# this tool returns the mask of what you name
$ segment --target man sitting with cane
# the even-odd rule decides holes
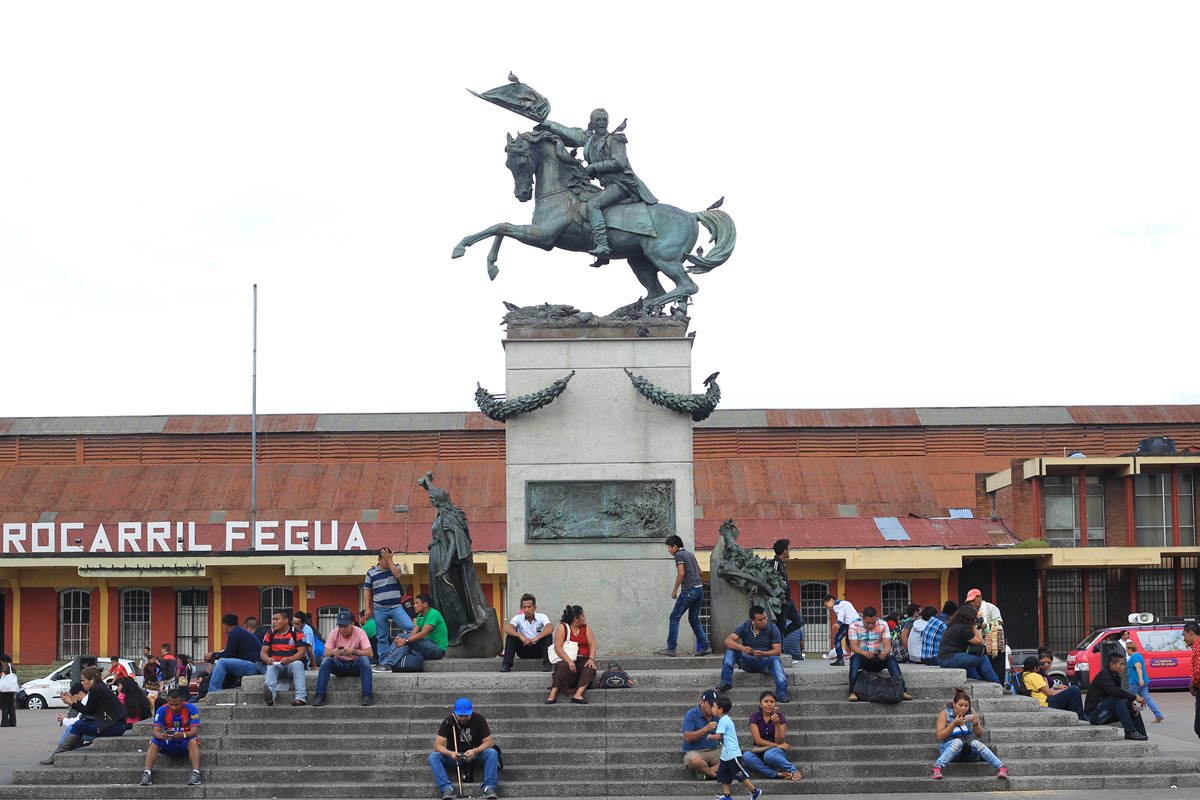
[[[441,723],[435,739],[435,748],[428,758],[437,788],[441,793],[442,800],[451,800],[462,795],[462,770],[482,761],[484,772],[481,796],[484,800],[496,800],[498,784],[498,752],[494,746],[494,740],[487,721],[482,715],[473,713],[472,702],[467,698],[459,698],[454,704],[454,712]],[[458,792],[450,779],[447,770],[452,766],[456,769]]]

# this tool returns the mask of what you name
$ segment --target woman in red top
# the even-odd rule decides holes
[[[545,704],[556,703],[559,691],[574,691],[571,703],[588,704],[584,696],[596,676],[595,656],[597,647],[594,635],[587,624],[583,608],[577,605],[567,605],[554,633],[551,661],[555,663],[551,689]]]

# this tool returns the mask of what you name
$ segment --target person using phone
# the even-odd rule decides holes
[[[274,706],[279,678],[283,672],[290,676],[295,695],[292,706],[305,706],[307,696],[304,668],[304,659],[307,652],[307,641],[303,632],[292,626],[290,613],[280,610],[272,614],[272,629],[265,635],[261,651],[261,661],[266,666],[263,699],[267,706]]]
[[[971,706],[971,699],[964,689],[957,688],[954,694],[951,703],[939,713],[935,725],[935,736],[939,744],[939,755],[933,767],[931,778],[937,780],[943,779],[943,769],[953,761],[965,762],[983,760],[997,769],[997,779],[1008,779],[1007,766],[980,740],[984,732],[983,723],[976,709]]]
[[[370,657],[372,653],[371,643],[364,630],[356,625],[353,613],[343,608],[337,615],[336,626],[327,638],[322,662],[319,670],[313,705],[320,706],[325,704],[328,685],[331,676],[344,677],[358,676],[361,684],[360,706],[373,706],[373,680]]]

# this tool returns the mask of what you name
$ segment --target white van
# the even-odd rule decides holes
[[[32,710],[40,710],[46,708],[61,708],[66,707],[59,695],[69,691],[71,682],[71,669],[74,662],[68,662],[45,677],[25,682],[21,686],[16,699],[18,706]],[[106,673],[111,663],[109,657],[97,658],[97,667]],[[121,662],[132,676],[135,672],[134,663],[122,658]],[[139,676],[136,679],[140,686],[143,679]]]

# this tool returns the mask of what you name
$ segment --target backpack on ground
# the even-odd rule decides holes
[[[393,673],[406,673],[423,672],[425,660],[421,654],[413,651],[408,651],[392,669]]]
[[[893,678],[890,674],[882,672],[873,672],[860,671],[852,690],[861,701],[892,705],[902,702],[905,687],[903,678]]]
[[[620,666],[617,662],[610,662],[600,677],[600,688],[629,688],[633,686],[634,682]]]
[[[1023,696],[1032,696],[1032,692],[1024,680],[1027,672],[1023,671],[1017,675],[1017,679],[1014,683],[1015,694]]]

